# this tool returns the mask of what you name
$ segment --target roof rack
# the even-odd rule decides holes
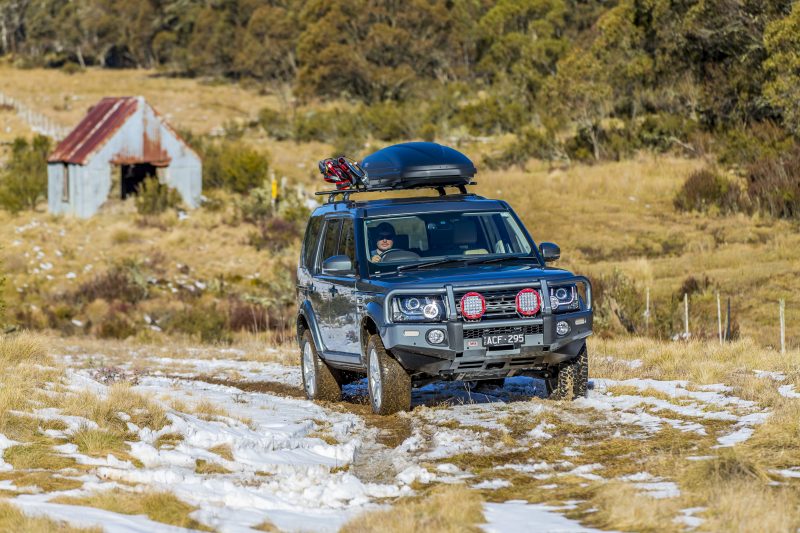
[[[450,187],[458,189],[458,194],[468,194],[466,187],[467,185],[472,186],[477,185],[476,181],[471,181],[465,184],[441,185],[422,185],[411,187],[403,187],[363,188],[351,188],[314,192],[318,196],[328,196],[327,203],[332,203],[336,201],[336,196],[342,195],[342,201],[349,201],[350,194],[357,193],[391,192],[420,189],[435,189],[439,194],[439,196],[447,196],[446,188]]]

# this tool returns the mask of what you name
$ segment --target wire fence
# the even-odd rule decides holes
[[[12,108],[24,123],[25,122],[34,132],[51,138],[57,141],[62,140],[69,133],[69,129],[59,124],[52,119],[31,109],[23,103],[0,92],[0,108]]]

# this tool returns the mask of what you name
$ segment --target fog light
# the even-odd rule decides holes
[[[570,328],[569,324],[565,321],[559,321],[556,325],[556,332],[559,336],[563,336],[569,333],[570,329]]]
[[[445,340],[446,336],[444,331],[440,329],[433,329],[429,330],[426,336],[427,341],[431,344],[442,344]]]

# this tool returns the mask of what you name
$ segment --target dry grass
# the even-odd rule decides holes
[[[344,533],[395,533],[433,531],[445,533],[480,532],[479,524],[484,522],[482,510],[482,500],[479,494],[461,485],[442,485],[434,488],[418,497],[400,500],[390,509],[362,514],[345,524],[340,531]]]
[[[232,472],[226,468],[218,463],[204,460],[202,459],[197,459],[195,467],[195,473],[204,475],[221,474],[227,474]]]
[[[44,492],[49,492],[71,490],[77,489],[83,486],[83,481],[66,475],[61,475],[51,471],[42,470],[40,471],[13,471],[0,473],[0,479],[12,481],[18,488],[32,487],[36,487]]]
[[[638,531],[642,532],[653,531],[680,531],[684,529],[671,521],[677,515],[681,507],[680,502],[673,499],[657,499],[644,495],[635,488],[622,482],[610,482],[598,487],[589,503],[599,511],[589,514],[586,519],[588,523],[594,526],[625,531]]]
[[[230,445],[226,444],[221,444],[215,446],[208,449],[208,451],[212,452],[229,461],[233,461],[234,457]]]
[[[63,522],[56,521],[42,517],[32,517],[25,514],[16,507],[9,503],[5,502],[0,502],[0,531],[15,532],[38,533],[50,533],[56,531],[60,533],[100,533],[103,528],[80,528],[71,526]]]
[[[51,500],[56,503],[94,507],[118,513],[136,515],[142,514],[155,521],[180,527],[209,531],[211,530],[188,516],[195,508],[179,499],[171,493],[154,492],[144,493],[127,492],[117,489],[108,491],[99,492],[83,497],[59,497]]]
[[[220,417],[230,417],[230,415],[224,408],[205,399],[204,399],[194,404],[191,408],[191,412],[201,418],[207,420],[214,420]]]
[[[22,444],[13,446],[5,450],[3,458],[16,469],[22,470],[33,469],[41,469],[55,471],[70,467],[75,464],[75,460],[71,458],[59,455],[52,450],[52,442],[41,441],[28,444]]]
[[[71,435],[71,439],[78,447],[78,451],[86,455],[104,457],[110,454],[116,455],[119,459],[127,455],[128,448],[124,441],[123,437],[119,434],[108,430],[82,427]]]
[[[80,416],[94,421],[102,428],[121,434],[127,434],[127,421],[120,417],[119,413],[124,413],[130,416],[130,421],[140,427],[146,427],[156,430],[160,429],[169,423],[165,410],[158,404],[151,401],[133,390],[128,383],[117,383],[109,387],[106,398],[102,398],[88,391],[69,396],[63,402],[62,408],[65,414]]]
[[[50,362],[41,336],[26,332],[19,333],[21,334],[0,336],[0,364],[7,365],[14,365],[22,363],[33,364],[49,364]]]

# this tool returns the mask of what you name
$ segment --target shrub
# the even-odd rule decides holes
[[[689,142],[699,127],[696,121],[681,115],[665,113],[660,113],[647,116],[642,120],[637,129],[636,135],[643,146],[664,152],[680,147],[692,154],[697,151]]]
[[[778,158],[782,154],[792,149],[795,143],[789,133],[778,125],[770,121],[755,123],[746,128],[731,129],[721,136],[721,146],[719,152],[719,160],[722,164],[731,165],[750,165],[762,160]]]
[[[10,160],[6,167],[0,174],[0,206],[13,213],[28,209],[34,209],[40,200],[46,196],[47,190],[47,157],[50,151],[51,143],[49,138],[41,135],[36,135],[30,144],[25,138],[16,138],[12,144]]]
[[[152,177],[146,179],[141,185],[135,198],[135,203],[138,213],[144,215],[153,215],[160,214],[170,209],[178,207],[181,202],[181,196],[176,190],[164,184],[160,183],[158,179]]]
[[[259,186],[268,177],[269,160],[266,155],[242,142],[222,141],[224,142],[206,145],[204,151],[204,184],[211,188],[223,188],[237,193],[246,194],[252,189]]]
[[[521,132],[516,141],[496,156],[487,156],[483,159],[486,166],[493,170],[506,169],[512,166],[518,166],[521,170],[525,170],[527,161],[532,158],[551,161],[565,158],[564,154],[555,138],[551,133],[532,128],[526,128]]]
[[[285,140],[292,137],[292,128],[290,120],[284,114],[270,108],[262,108],[258,114],[258,122],[268,136],[278,140]]]
[[[696,211],[705,212],[714,205],[722,212],[728,213],[741,211],[746,209],[746,200],[737,184],[725,178],[713,169],[706,168],[691,173],[682,187],[674,198],[673,203],[676,209],[680,211]]]
[[[747,167],[747,191],[750,198],[759,210],[774,217],[781,218],[800,218],[800,146],[795,145],[787,152],[763,159]]]
[[[596,323],[599,330],[634,333],[643,332],[644,303],[645,301],[641,292],[636,286],[634,281],[615,268],[612,274],[593,278],[593,297],[596,304]]]
[[[257,231],[251,233],[249,237],[249,243],[258,250],[263,250],[267,249],[276,252],[280,251],[289,246],[299,238],[300,234],[297,225],[282,218],[278,217],[273,217],[259,222]]]
[[[123,264],[114,266],[106,272],[96,276],[91,280],[82,284],[76,293],[67,298],[74,302],[91,302],[98,299],[109,301],[117,300],[123,302],[134,304],[147,298],[148,294],[147,282],[138,267],[133,264]]]
[[[177,332],[200,337],[201,341],[210,343],[217,342],[231,342],[227,319],[224,313],[216,305],[208,304],[206,305],[194,305],[188,306],[166,319],[165,326],[168,332]]]

